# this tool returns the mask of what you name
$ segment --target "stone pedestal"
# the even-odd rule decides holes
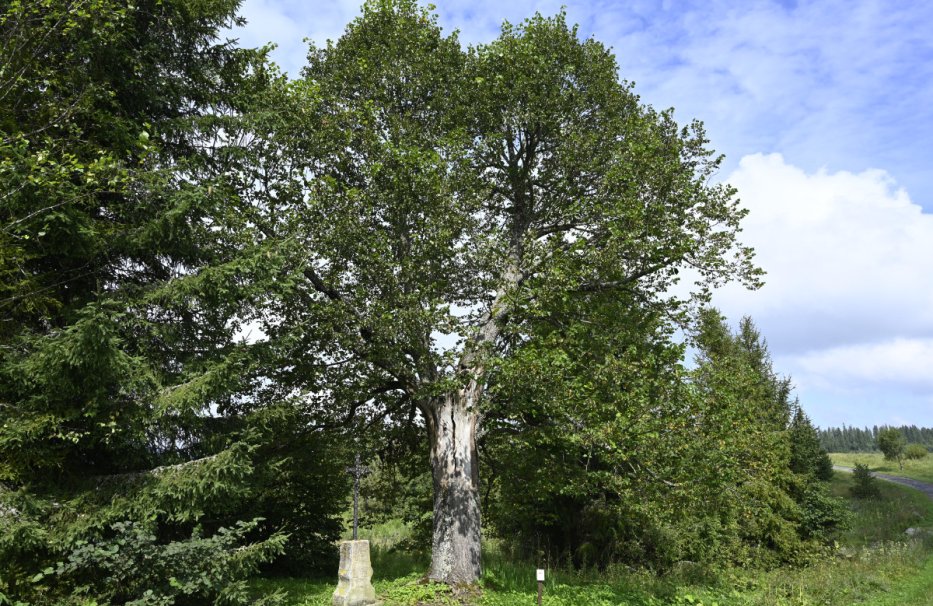
[[[340,548],[339,583],[333,595],[332,606],[366,606],[376,603],[375,592],[371,583],[372,571],[370,559],[370,548],[368,540],[342,541]]]

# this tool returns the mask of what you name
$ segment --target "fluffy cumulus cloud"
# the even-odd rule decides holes
[[[925,213],[884,171],[870,170],[859,173],[818,171],[811,174],[787,163],[780,154],[746,156],[727,180],[738,188],[743,204],[750,212],[744,224],[744,240],[755,247],[759,264],[768,272],[765,286],[755,294],[729,287],[718,293],[715,302],[732,318],[751,314],[767,337],[780,369],[793,375],[803,394],[818,400],[814,416],[836,424],[852,419],[834,417],[829,403],[843,398],[892,423],[896,401],[909,395],[916,423],[929,422],[933,409],[924,394],[933,392],[933,280],[933,215]],[[885,392],[891,411],[878,411],[876,400]]]

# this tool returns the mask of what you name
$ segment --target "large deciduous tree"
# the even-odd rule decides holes
[[[272,242],[285,262],[263,302],[263,330],[280,368],[272,379],[301,404],[362,429],[384,421],[422,419],[428,436],[434,487],[434,531],[430,578],[448,582],[473,582],[480,576],[480,508],[477,445],[485,414],[484,396],[493,370],[521,347],[557,337],[545,324],[572,323],[597,333],[636,307],[669,323],[687,321],[689,303],[704,299],[710,287],[731,279],[755,286],[758,272],[736,237],[743,213],[729,186],[710,184],[720,160],[709,150],[701,124],[678,127],[670,111],[659,112],[641,103],[629,84],[620,80],[614,56],[596,40],[581,40],[563,16],[534,17],[519,26],[506,24],[494,42],[464,51],[454,35],[444,37],[434,17],[408,0],[370,2],[337,42],[309,50],[309,66],[252,134],[265,159],[241,176],[254,199],[258,238]],[[561,338],[586,340],[587,330],[565,332]],[[676,287],[681,274],[691,276],[688,288]]]

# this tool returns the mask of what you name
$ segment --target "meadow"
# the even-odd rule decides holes
[[[933,502],[916,491],[880,481],[881,497],[869,500],[849,500],[853,514],[851,527],[835,536],[836,548],[807,565],[766,570],[741,569],[707,570],[687,564],[663,576],[621,567],[602,570],[547,570],[543,604],[554,606],[588,605],[603,606],[850,606],[855,604],[867,606],[921,605],[933,603],[933,534],[922,540],[909,540],[903,532],[909,527],[933,528]],[[535,604],[534,564],[509,560],[494,541],[486,542],[484,556],[485,571],[480,591],[457,594],[448,587],[424,582],[422,576],[428,565],[427,555],[393,550],[393,544],[404,537],[404,529],[396,523],[362,532],[361,536],[373,538],[374,587],[385,606],[413,606],[474,604],[478,606],[514,606]],[[337,577],[318,579],[260,579],[252,585],[258,594],[288,591],[290,606],[329,606]],[[850,474],[836,472],[831,487],[836,496],[848,496],[852,481]]]
[[[830,453],[833,464],[851,467],[858,463],[868,466],[870,470],[883,473],[910,478],[929,483],[933,483],[933,454],[918,460],[904,460],[902,470],[896,461],[886,461],[881,453]]]

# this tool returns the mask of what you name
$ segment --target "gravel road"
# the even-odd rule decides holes
[[[870,472],[873,477],[887,481],[911,487],[916,489],[922,492],[933,500],[933,484],[928,483],[912,479],[876,472]],[[833,465],[834,469],[851,473],[853,468],[837,465]]]

